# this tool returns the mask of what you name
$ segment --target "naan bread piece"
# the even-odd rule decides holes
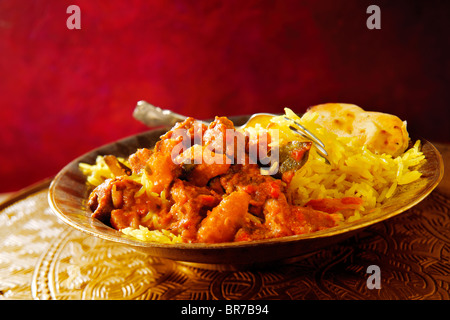
[[[368,149],[375,153],[380,154],[386,153],[395,157],[401,154],[408,148],[409,138],[406,128],[406,121],[402,121],[396,116],[386,113],[365,111],[358,106],[352,104],[336,103],[328,103],[311,107],[306,113],[314,112],[318,114],[317,123],[332,132],[339,136],[350,137],[359,137],[362,143],[366,145]]]

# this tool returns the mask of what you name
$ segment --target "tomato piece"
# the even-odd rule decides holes
[[[277,198],[279,197],[281,192],[280,187],[280,185],[276,182],[275,181],[270,184],[270,193],[269,193],[271,197],[276,199]]]
[[[363,203],[363,199],[356,197],[345,197],[338,199],[315,199],[308,201],[305,205],[306,207],[310,207],[317,210],[329,213],[334,213],[343,210],[356,210],[360,208]]]

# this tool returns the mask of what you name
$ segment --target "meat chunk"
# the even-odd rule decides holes
[[[293,221],[291,221],[290,226],[291,230],[296,234],[300,234],[309,233],[333,227],[336,225],[336,217],[321,211],[315,210],[309,207],[292,206],[291,208]]]
[[[278,198],[284,191],[285,187],[281,180],[275,179],[270,176],[260,174],[259,166],[255,164],[248,164],[244,165],[233,165],[228,172],[220,177],[220,182],[227,195],[235,191],[243,191],[251,195],[250,204],[251,206],[249,210],[254,214],[260,216],[262,212],[262,207],[266,201],[271,198]]]
[[[221,163],[223,164],[210,164],[202,163],[196,166],[189,174],[186,179],[197,186],[206,186],[209,181],[213,178],[217,176],[221,175],[227,172],[231,164]]]
[[[114,209],[129,208],[135,203],[134,194],[141,188],[140,184],[123,176],[114,179],[108,179],[103,183],[94,189],[90,195],[88,202],[89,207],[93,212],[92,217],[100,220],[104,222],[110,222],[111,213]]]
[[[245,241],[269,238],[274,238],[294,235],[298,235],[317,231],[329,228],[335,226],[337,218],[335,215],[324,212],[308,207],[293,206],[289,205],[284,194],[276,199],[268,199],[264,205],[264,224],[255,224],[251,227],[241,229],[236,238],[241,241]]]
[[[208,148],[216,153],[226,153],[227,145],[234,147],[234,125],[232,121],[225,117],[216,117],[214,121],[210,123],[207,129],[204,133],[203,138],[203,145],[208,147]],[[231,130],[229,132],[233,134],[227,134],[227,130]]]
[[[182,174],[182,169],[181,165],[174,162],[172,156],[172,148],[180,141],[169,139],[160,141],[157,144],[154,151],[147,161],[145,168],[148,179],[151,182],[150,191],[160,194],[163,190],[168,190],[173,180]]]
[[[161,140],[172,139],[177,139],[181,135],[188,138],[184,140],[189,146],[193,145],[195,141],[199,141],[202,137],[207,128],[207,126],[201,122],[196,120],[192,117],[188,117],[183,121],[176,124],[166,133],[160,137]]]
[[[142,149],[139,149],[133,154],[129,156],[128,160],[130,164],[132,171],[136,174],[140,173],[142,169],[144,169],[146,164],[153,152],[151,149],[144,148],[140,148]]]
[[[179,156],[176,159],[176,163],[184,163],[185,175],[187,180],[197,186],[205,186],[213,178],[227,172],[230,166],[229,162],[225,154],[219,154],[212,152],[204,146],[194,145],[194,146],[185,151]]]
[[[222,200],[219,205],[210,211],[205,219],[201,223],[201,225],[198,231],[198,241],[208,243],[216,243],[230,241],[232,242],[237,232],[242,226],[245,220],[245,216],[247,213],[248,205],[250,200],[250,196],[244,192],[237,191],[232,193]]]
[[[112,187],[111,183],[114,179],[108,179],[94,189],[91,193],[88,200],[88,204],[89,208],[93,211],[92,217],[100,220],[104,222],[109,222],[110,214],[114,207],[112,202],[111,195],[111,187]]]
[[[134,228],[137,229],[139,228],[141,218],[138,212],[136,211],[120,209],[116,209],[111,212],[111,219],[110,217],[111,224],[115,229],[120,230],[124,229],[128,227]]]
[[[265,221],[264,225],[267,229],[269,235],[270,233],[270,237],[279,237],[292,235],[293,231],[291,230],[289,222],[292,220],[291,215],[291,209],[284,196],[284,195],[278,199],[268,199],[264,206],[264,211]]]
[[[206,215],[207,211],[219,204],[221,197],[207,188],[203,187],[197,187],[185,181],[176,178],[170,193],[173,204],[170,210],[171,221],[170,229],[182,235],[183,238],[189,241],[194,241],[196,237],[199,224]]]

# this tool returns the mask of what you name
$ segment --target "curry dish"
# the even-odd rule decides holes
[[[391,196],[396,186],[407,181],[416,179],[421,175],[405,171],[411,165],[404,164],[401,169],[383,169],[390,174],[382,180],[387,180],[397,171],[398,182],[386,181],[385,185],[365,196],[364,190],[358,188],[369,183],[356,184],[351,190],[356,196],[328,196],[309,198],[303,204],[296,201],[294,193],[288,191],[293,180],[305,178],[295,176],[305,164],[314,148],[311,142],[300,139],[282,139],[275,141],[269,132],[263,130],[266,134],[251,135],[235,127],[232,121],[225,117],[217,117],[208,126],[191,118],[177,124],[160,138],[153,148],[140,148],[126,159],[119,159],[112,155],[104,156],[103,160],[112,174],[97,184],[89,196],[88,204],[93,213],[92,217],[100,220],[118,230],[138,229],[144,227],[149,230],[164,230],[177,237],[181,242],[194,243],[215,243],[245,241],[282,237],[309,233],[333,227],[342,222],[344,217],[364,209],[365,199],[376,198],[374,202]],[[404,153],[409,139],[401,121],[384,121],[390,128],[381,128],[382,134],[369,130],[370,134],[362,144],[366,143],[375,149],[369,156],[374,159],[378,151],[383,158],[379,163],[402,161],[392,157]],[[346,112],[347,118],[327,113],[337,109],[333,103],[325,107],[321,106],[307,112],[317,111],[317,122],[328,131],[346,131],[340,135],[349,135],[353,129],[345,130],[349,126],[359,128],[353,134],[359,138],[362,134],[361,125],[357,125],[360,110],[356,106],[342,105],[340,111]],[[336,189],[345,185],[349,179],[356,175],[353,167],[343,173],[330,156],[331,162],[323,167],[328,171],[324,175]],[[269,155],[277,149],[277,173],[264,174],[261,153]],[[232,144],[239,140],[244,147],[244,153],[239,155],[227,146],[230,131],[234,134]],[[211,163],[202,158],[206,152],[220,160]],[[373,143],[373,136],[380,136],[384,143]],[[310,163],[312,167],[324,159],[319,158]],[[362,154],[367,158],[368,151],[363,148]],[[414,165],[424,158],[416,158]],[[252,150],[258,150],[256,159]],[[176,133],[183,129],[184,136]],[[377,176],[384,177],[380,174],[373,174],[372,179]],[[373,123],[365,127],[376,127]],[[356,166],[362,160],[355,160]],[[383,150],[375,150],[380,145]],[[341,120],[349,122],[341,124]]]

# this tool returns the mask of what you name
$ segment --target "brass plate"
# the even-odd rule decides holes
[[[395,196],[383,205],[382,213],[373,216],[368,215],[363,218],[351,223],[318,232],[275,239],[235,243],[207,244],[198,243],[192,244],[166,244],[143,242],[109,227],[97,220],[91,218],[91,213],[86,204],[89,192],[85,177],[78,168],[79,162],[94,163],[97,155],[112,154],[118,156],[126,157],[141,147],[151,147],[167,129],[158,129],[133,136],[99,148],[80,157],[70,163],[58,173],[51,185],[49,191],[49,200],[50,206],[59,218],[66,223],[76,229],[99,238],[134,247],[146,253],[150,256],[201,264],[203,267],[215,265],[226,265],[238,268],[245,268],[290,258],[305,254],[330,245],[347,238],[367,227],[395,216],[414,206],[428,196],[441,180],[443,175],[443,160],[438,150],[428,141],[421,139],[423,145],[422,149],[428,161],[418,169],[424,174],[418,181],[399,188]]]

